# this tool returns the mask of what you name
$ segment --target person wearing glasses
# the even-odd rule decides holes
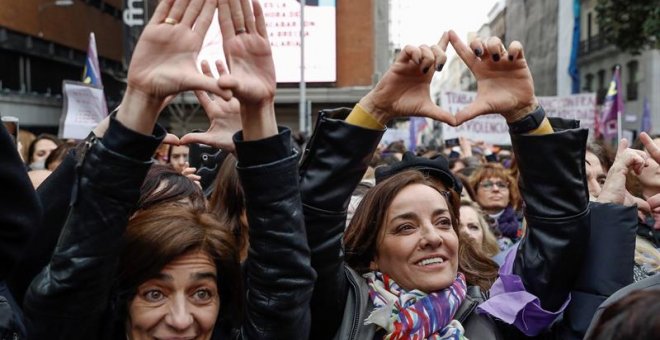
[[[493,163],[489,163],[484,165],[473,174],[470,182],[475,194],[476,201],[482,209],[492,219],[491,224],[498,239],[498,243],[501,250],[506,250],[520,238],[522,234],[522,226],[521,199],[516,180],[509,173],[509,171],[499,164]]]

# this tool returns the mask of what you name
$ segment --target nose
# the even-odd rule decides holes
[[[191,312],[185,297],[177,297],[172,303],[170,310],[165,319],[167,325],[171,327],[177,331],[184,331],[193,325],[194,319]]]
[[[430,248],[432,249],[440,247],[442,244],[443,240],[437,228],[430,222],[425,223],[421,230],[421,235],[420,246],[422,249],[426,248]]]

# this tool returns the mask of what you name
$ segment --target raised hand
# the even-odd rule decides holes
[[[646,164],[647,155],[642,151],[628,148],[628,141],[622,138],[619,143],[617,153],[614,161],[608,172],[607,177],[599,195],[597,201],[603,203],[612,203],[630,205],[637,203],[642,203],[632,197],[626,189],[626,176],[631,170],[639,175]]]
[[[127,77],[128,85],[116,118],[126,126],[138,132],[150,134],[159,113],[167,97],[188,90],[206,90],[227,99],[231,98],[231,91],[226,89],[231,85],[231,78],[215,80],[205,76],[196,70],[196,57],[201,47],[205,33],[210,25],[217,4],[216,0],[163,0],[157,6],[151,20],[145,28],[134,51]]]
[[[456,113],[456,123],[460,124],[477,116],[492,113],[500,113],[509,122],[513,122],[522,118],[535,109],[538,105],[534,92],[533,80],[524,56],[522,44],[514,40],[507,51],[499,38],[493,36],[484,42],[478,38],[471,42],[469,47],[462,42],[455,32],[449,30],[449,40],[459,56],[471,71],[477,80],[477,95],[475,101],[460,111]]]
[[[231,75],[233,86],[229,87],[241,104],[241,117],[244,140],[258,139],[277,134],[277,128],[274,111],[274,98],[276,87],[275,69],[263,12],[261,6],[257,0],[252,0],[252,8],[247,0],[219,0],[219,22],[223,38],[223,48]]]
[[[431,118],[455,126],[455,120],[452,114],[436,105],[432,100],[430,94],[430,83],[435,71],[440,71],[446,61],[446,56],[445,52],[448,44],[448,36],[445,32],[437,44],[430,46],[424,45],[417,47],[406,45],[396,60],[375,87],[364,97],[360,101],[360,105],[374,116],[383,125],[393,118],[404,116],[422,116]]]
[[[232,97],[230,100],[225,100],[217,96],[211,96],[205,91],[194,91],[195,95],[205,111],[210,123],[210,127],[206,132],[200,133],[188,133],[181,138],[181,144],[200,143],[210,145],[229,152],[234,152],[234,146],[232,136],[241,129],[240,104],[238,100]],[[222,61],[218,60],[216,63],[216,68],[220,76],[226,75],[227,71]],[[209,77],[214,78],[209,65],[206,61],[203,61],[201,67],[204,74]]]
[[[219,0],[219,18],[223,39],[223,46],[231,75],[238,80],[237,86],[233,89],[234,95],[243,105],[250,106],[257,105],[274,97],[276,86],[275,68],[262,9],[258,1],[252,1],[254,13],[247,0]]]

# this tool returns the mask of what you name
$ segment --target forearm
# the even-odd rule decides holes
[[[78,177],[75,183],[70,212],[50,262],[35,279],[29,287],[25,301],[26,316],[34,321],[52,318],[69,321],[59,325],[60,330],[36,328],[38,334],[65,334],[73,328],[81,326],[80,321],[92,319],[104,310],[107,306],[122,234],[139,198],[139,188],[151,164],[150,156],[166,133],[160,128],[155,130],[155,137],[140,135],[123,126],[118,121],[112,121],[103,143],[99,141],[93,143],[78,168]]]
[[[237,134],[234,139],[237,153],[239,174],[245,195],[249,229],[250,248],[246,262],[247,270],[247,317],[242,330],[249,338],[259,339],[280,338],[307,338],[309,331],[310,312],[309,307],[315,276],[310,263],[310,252],[306,240],[298,182],[297,167],[297,155],[292,153],[289,130],[283,130],[278,134],[264,139],[248,141],[243,139],[244,133]]]
[[[541,299],[542,306],[549,310],[556,310],[564,303],[580,271],[584,252],[589,236],[590,221],[584,164],[584,159],[587,130],[577,128],[577,123],[569,122],[565,130],[542,135],[512,134],[513,149],[520,168],[519,186],[525,203],[525,215],[529,229],[520,246],[514,263],[513,272],[521,277],[527,290]]]

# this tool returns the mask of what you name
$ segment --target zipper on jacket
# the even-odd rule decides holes
[[[353,340],[356,339],[359,328],[359,322],[361,318],[361,297],[359,293],[359,288],[357,283],[354,279],[352,274],[350,272],[346,272],[347,276],[352,287],[352,291],[354,295],[356,304],[356,311],[354,315],[351,331],[351,336],[349,339]]]

